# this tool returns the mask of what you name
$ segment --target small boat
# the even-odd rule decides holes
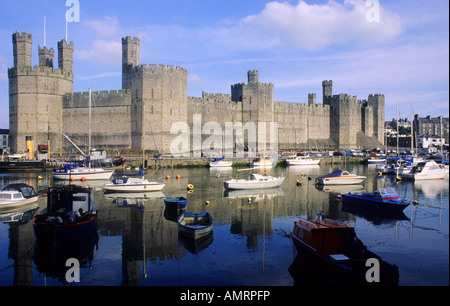
[[[184,197],[166,197],[164,200],[164,201],[166,205],[170,205],[171,207],[175,207],[179,210],[184,210],[186,207],[188,203],[188,199]]]
[[[384,158],[369,158],[364,161],[364,163],[371,164],[381,164],[386,163],[386,159]]]
[[[108,183],[104,184],[104,188],[106,191],[123,192],[136,192],[157,191],[161,191],[165,187],[165,183],[156,182],[152,182],[142,178],[135,178],[121,177],[123,178],[112,179],[112,183]]]
[[[379,256],[369,250],[356,235],[354,227],[350,226],[345,223],[328,219],[322,219],[320,213],[315,220],[310,221],[304,220],[295,221],[293,230],[290,235],[299,255],[313,265],[318,267],[317,274],[330,274],[331,277],[339,279],[339,284],[369,284],[366,279],[366,274],[369,268],[365,265],[369,259],[376,259],[379,264],[379,272],[380,284],[385,285],[397,285],[399,277],[398,268],[397,266],[386,261]]]
[[[220,158],[214,158],[209,164],[210,167],[230,167],[232,166],[232,162],[230,161],[225,161],[224,158],[226,157],[222,157]]]
[[[442,164],[438,164],[433,160],[429,160],[427,161],[419,162],[413,167],[409,173],[403,173],[401,176],[402,179],[419,180],[425,180],[442,179],[446,178],[449,174],[449,170],[448,166]]]
[[[79,180],[83,179],[90,180],[106,180],[110,179],[114,172],[114,170],[106,170],[102,168],[96,168],[86,167],[80,166],[76,164],[65,164],[65,165],[53,169],[52,174],[53,179],[60,180]]]
[[[355,174],[352,174],[345,170],[336,170],[326,175],[322,176],[316,178],[316,182],[317,184],[328,185],[336,185],[355,184],[359,184],[363,182],[366,178],[365,176],[359,176]]]
[[[27,185],[22,183],[18,183],[16,184],[11,184],[5,187],[0,193],[0,209],[5,208],[10,208],[24,205],[36,202],[39,197],[32,186]]]
[[[93,188],[74,185],[63,185],[59,186],[50,187],[47,193],[47,207],[40,212],[33,220],[33,228],[36,238],[36,242],[40,243],[44,241],[58,247],[72,244],[84,239],[96,230],[97,211],[98,207],[93,198]]]
[[[345,203],[351,204],[363,207],[386,211],[399,212],[404,211],[402,210],[411,204],[407,201],[401,200],[394,187],[387,187],[385,188],[380,188],[374,192],[368,193],[351,193],[341,195],[342,201]]]
[[[386,174],[398,174],[409,173],[413,167],[413,165],[410,161],[402,160],[397,160],[396,162],[389,164],[381,164],[376,167],[376,169],[377,173]]]
[[[224,182],[225,189],[255,189],[274,188],[279,187],[283,182],[286,176],[276,177],[265,175],[255,174],[251,174],[249,179],[231,179]]]
[[[178,221],[178,228],[180,233],[191,238],[196,239],[203,237],[211,233],[214,224],[214,220],[212,216],[207,212],[201,212],[197,214],[188,212],[184,212],[179,216]]]
[[[275,160],[268,158],[257,158],[251,162],[250,166],[255,167],[273,167],[275,164],[276,163]]]
[[[308,155],[300,156],[298,155],[294,157],[286,160],[287,165],[317,165],[320,163],[320,159],[314,159],[312,158]]]

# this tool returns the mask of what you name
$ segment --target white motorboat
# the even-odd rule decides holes
[[[164,183],[148,181],[148,180],[141,178],[132,178],[125,177],[121,178],[118,178],[111,181],[113,182],[104,184],[104,189],[107,191],[131,192],[137,192],[156,191],[160,191],[164,188],[165,184]]]
[[[316,178],[316,182],[317,184],[328,185],[334,185],[359,184],[363,182],[366,178],[365,176],[359,176],[355,174],[352,174],[345,170],[336,170],[326,175]]]
[[[402,179],[421,180],[425,180],[442,179],[446,178],[449,174],[449,169],[446,165],[438,164],[433,160],[429,160],[427,161],[420,162],[415,165],[409,173],[403,173],[401,176]]]
[[[255,174],[251,174],[249,179],[231,179],[224,182],[225,189],[255,189],[274,188],[279,187],[283,182],[286,176],[276,177],[265,175]]]
[[[286,159],[287,165],[317,165],[320,163],[320,159],[315,159],[311,158],[308,156],[295,156],[294,158]]]
[[[232,162],[230,161],[226,161],[225,162],[224,157],[220,158],[214,158],[209,164],[210,167],[230,167],[232,166]]]
[[[11,184],[5,187],[0,193],[0,208],[9,208],[29,204],[37,201],[39,197],[32,186],[27,185],[22,183],[15,184]]]
[[[79,180],[83,179],[90,180],[106,180],[110,179],[114,172],[114,170],[108,170],[101,168],[81,167],[77,165],[73,164],[67,164],[61,167],[53,169],[52,174],[53,179],[60,180]]]
[[[274,166],[276,162],[272,159],[268,158],[258,158],[253,161],[252,160],[251,166],[254,167],[272,167]]]

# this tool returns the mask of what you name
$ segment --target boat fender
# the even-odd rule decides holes
[[[297,180],[297,186],[301,186],[303,184],[301,180]]]
[[[397,176],[396,179],[397,182],[400,182],[401,180],[401,178]]]
[[[377,176],[382,176],[382,172],[380,171],[379,170],[377,174],[379,175]]]
[[[43,180],[43,177],[42,176],[38,176],[38,180]]]
[[[418,205],[418,201],[417,200],[413,200],[412,203],[414,205]]]
[[[195,187],[191,184],[188,184],[187,188],[190,190],[193,190],[194,188]]]
[[[216,176],[216,178],[220,178],[220,173],[217,173]]]
[[[189,189],[187,193],[189,194],[193,193],[194,190],[192,188],[190,191]]]
[[[207,207],[208,206],[210,205],[210,201],[207,200],[205,203]]]
[[[180,175],[177,175],[176,178],[178,180],[180,180]]]
[[[306,177],[306,173],[302,173],[301,175],[302,177]]]
[[[170,178],[169,174],[168,176],[167,174],[166,179],[169,180]]]

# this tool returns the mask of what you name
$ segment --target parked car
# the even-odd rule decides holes
[[[337,151],[333,153],[333,156],[344,156],[345,154],[343,152]]]

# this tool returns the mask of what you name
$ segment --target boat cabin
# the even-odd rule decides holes
[[[326,256],[337,254],[343,254],[349,245],[351,245],[356,237],[354,228],[344,223],[327,219],[323,219],[325,220],[313,221],[300,220],[295,222],[293,234],[301,240],[305,244],[312,248],[316,251]]]
[[[412,168],[411,172],[410,173],[412,174],[425,172],[434,171],[439,171],[444,168],[443,167],[443,166],[438,164],[434,161],[427,161],[423,162],[420,162]]]
[[[17,183],[19,184],[11,184],[4,188],[0,194],[0,199],[5,200],[18,200],[31,198],[37,196],[37,194],[34,189],[34,188],[28,185],[21,183]]]
[[[364,196],[369,197],[376,199],[383,200],[395,200],[400,199],[396,190],[392,187],[386,187],[384,188],[380,188],[373,192],[374,193],[363,194]]]
[[[74,185],[65,186],[51,187],[48,192],[47,203],[47,213],[67,213],[78,212],[80,208],[85,212],[91,211],[93,208],[91,204],[91,189],[89,188]]]

